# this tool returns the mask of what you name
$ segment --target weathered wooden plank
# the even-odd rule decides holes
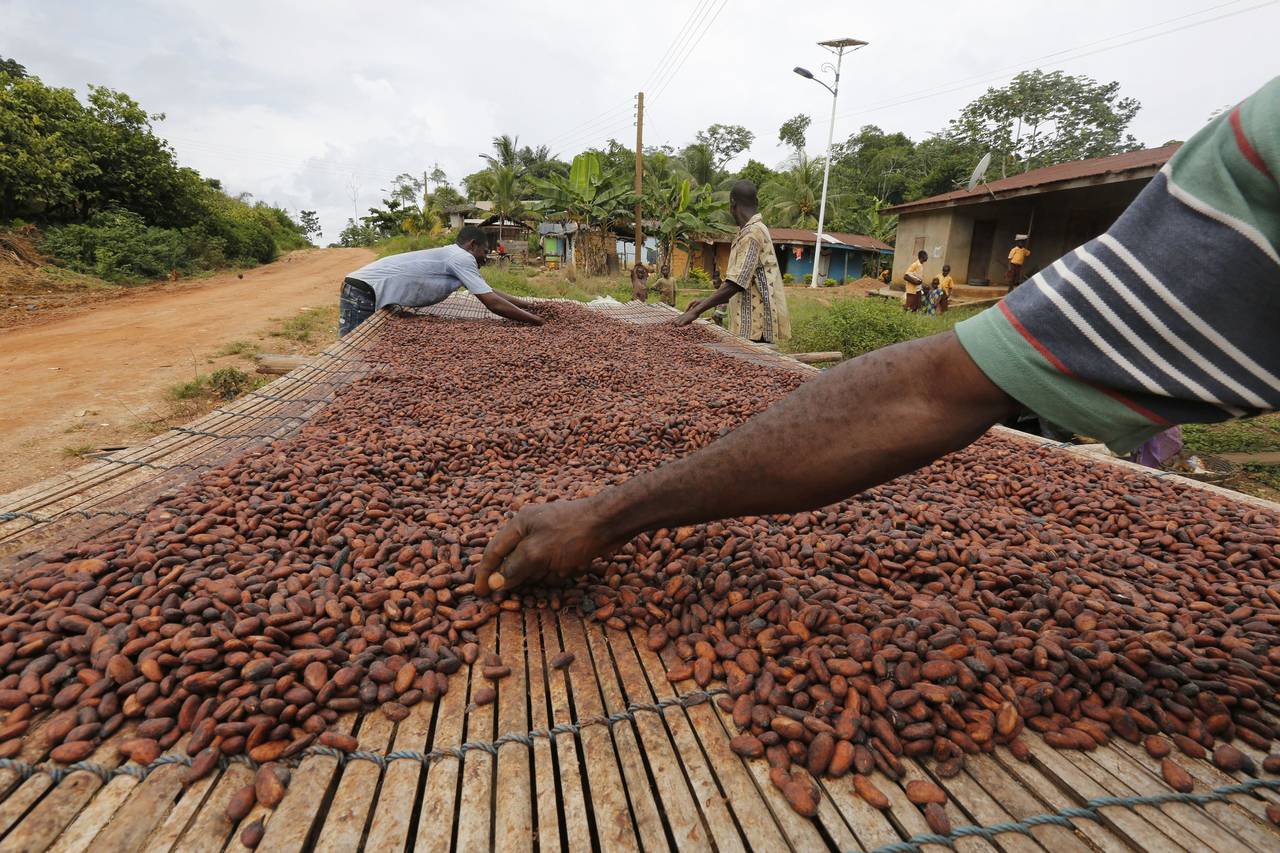
[[[1012,820],[1013,816],[967,774],[963,772],[949,779],[942,779],[918,763],[912,762],[913,767],[944,790],[953,804],[957,805],[966,819],[960,822],[986,826]],[[1042,853],[1046,849],[1032,837],[1011,833],[997,839],[995,843],[1001,848],[1012,853]],[[948,810],[948,815],[956,826],[955,814]]]
[[[166,853],[175,848],[177,842],[204,802],[217,780],[216,775],[210,775],[182,789],[175,804],[163,818],[163,822],[147,836],[142,849],[147,853]],[[180,780],[182,768],[174,768],[178,773],[172,778]],[[97,848],[96,844],[94,850],[101,849],[106,853],[113,849],[108,847]]]
[[[922,831],[917,827],[922,823],[927,827],[923,831],[930,831],[919,808],[909,801],[905,793],[905,784],[910,781],[928,778],[916,762],[904,759],[902,763],[904,774],[903,779],[897,784],[877,775],[876,783],[891,801],[893,816],[905,826],[911,825],[910,834],[914,835]],[[956,841],[955,849],[964,853],[990,853],[996,848],[982,838],[964,838]],[[954,800],[949,799],[943,807],[953,826],[973,822],[959,807]]]
[[[1045,804],[1046,808],[1037,809],[1027,814],[1037,814],[1058,811],[1067,807],[1079,805],[1080,797],[1070,795],[1056,784],[1051,777],[1030,763],[1019,761],[1004,746],[998,746],[990,758],[1018,784]],[[1089,820],[1073,820],[1077,834],[1084,837],[1093,848],[1104,853],[1121,853],[1132,850],[1133,846],[1113,830],[1109,825]]]
[[[535,802],[537,823],[536,838],[541,850],[559,850],[562,846],[558,815],[560,803],[552,743],[547,737],[534,740],[532,759],[534,767],[533,776],[536,798]],[[531,718],[530,723],[533,729],[549,729],[549,702],[547,688],[547,660],[543,653],[542,631],[538,615],[534,609],[526,609],[520,614],[523,621],[528,663],[527,674]]]
[[[60,835],[49,849],[51,853],[78,853],[86,848],[140,783],[136,778],[129,776],[119,776],[112,779],[97,792],[72,823]]]
[[[328,756],[314,755],[307,758],[292,772],[289,787],[284,798],[266,822],[265,834],[258,849],[271,851],[301,849],[310,835],[335,777],[340,769],[338,759]],[[357,715],[353,712],[341,716],[333,729],[349,734],[355,727]]]
[[[964,773],[1010,816],[1016,820],[1046,813],[1053,808],[1038,800],[1022,782],[1005,771],[990,755],[980,753],[966,758]],[[1044,847],[1057,853],[1089,853],[1091,848],[1083,839],[1064,827],[1056,826],[1041,826],[1032,829],[1032,836]],[[1003,837],[996,839],[1003,845]]]
[[[44,796],[20,821],[0,846],[4,850],[38,851],[48,849],[76,818],[103,786],[101,778],[87,771],[79,771],[70,774]],[[119,766],[119,758],[115,743],[111,741],[98,747],[87,760],[109,767]]]
[[[0,803],[0,836],[4,835],[27,811],[35,801],[45,794],[52,786],[52,778],[43,774],[36,774],[28,779]]]
[[[401,760],[390,763],[384,775],[381,790],[364,847],[370,851],[405,850],[412,832],[412,815],[418,796],[419,783],[425,768],[416,761]],[[435,711],[435,703],[424,701],[411,708],[409,716],[398,724],[392,750],[412,749],[425,752],[431,749],[428,742]]]
[[[178,841],[177,848],[185,853],[214,853],[221,851],[231,837],[235,827],[225,814],[226,806],[238,790],[253,782],[255,772],[245,765],[236,763],[231,765],[219,775],[204,802],[196,813],[194,819]]]
[[[725,803],[735,816],[738,824],[752,849],[779,850],[787,849],[790,845],[768,799],[764,795],[744,761],[729,749],[728,740],[715,710],[705,703],[684,709],[688,721],[724,792]],[[669,647],[661,654],[652,653],[638,637],[635,646],[652,686],[661,698],[677,695],[679,687],[666,680],[667,662],[677,660]]]
[[[1219,849],[1207,839],[1197,839],[1196,833],[1188,830],[1177,821],[1161,806],[1139,806],[1136,810],[1150,823],[1175,842],[1188,849]],[[1072,763],[1113,796],[1133,796],[1139,793],[1122,779],[1092,758],[1092,754],[1087,754],[1072,750],[1062,750],[1061,754],[1065,760]],[[1165,793],[1171,789],[1161,783],[1154,792]]]
[[[456,793],[459,770],[459,761],[450,757],[434,762],[429,768],[424,790],[418,825],[415,829],[414,851],[449,851],[452,844],[452,828],[457,807]],[[438,702],[439,706],[430,749],[456,747],[462,740],[464,710],[468,702],[469,669],[465,667],[449,679],[448,691]]]
[[[1037,769],[1048,775],[1057,786],[1077,797],[1077,805],[1085,799],[1112,795],[1110,791],[1064,757],[1063,753],[1050,747],[1040,737],[1024,735]],[[1098,810],[1107,818],[1109,828],[1116,832],[1131,846],[1140,850],[1180,850],[1184,848],[1135,811],[1121,807],[1110,807]]]
[[[593,850],[590,823],[583,784],[585,777],[579,752],[579,741],[573,733],[557,735],[554,742],[554,754],[559,767],[560,805],[564,815],[565,839],[570,850],[576,852]],[[568,674],[563,670],[550,670],[546,673],[552,725],[571,724],[574,719],[568,696]],[[555,616],[550,608],[539,608],[544,657],[550,658],[563,651]]]
[[[639,843],[629,810],[623,775],[609,730],[604,725],[586,725],[577,733],[586,759],[583,769],[588,784],[592,813],[600,846],[605,849],[638,850]],[[559,613],[560,631],[565,648],[574,653],[575,659],[566,670],[569,682],[569,691],[578,722],[603,713],[597,680],[583,636],[581,622],[577,615],[565,610]]]
[[[350,761],[344,767],[334,795],[325,813],[321,815],[322,822],[315,849],[324,853],[331,851],[349,851],[357,848],[367,823],[381,774],[381,768],[371,761]],[[378,709],[365,715],[361,722],[357,737],[361,750],[381,754],[387,752],[392,739],[395,724]]]
[[[884,814],[866,803],[854,790],[851,774],[837,779],[827,778],[820,780],[820,784],[852,829],[862,849],[871,849],[900,841],[902,837]]]
[[[1216,821],[1237,837],[1241,844],[1259,850],[1275,849],[1280,843],[1280,834],[1266,821],[1264,802],[1247,794],[1235,796],[1230,802],[1207,803],[1204,807]],[[1208,788],[1234,784],[1237,780],[1207,762],[1179,756],[1178,761],[1198,783]],[[1143,747],[1117,739],[1112,741],[1112,747],[1154,776],[1160,776],[1159,762],[1148,754]]]
[[[646,712],[637,713],[637,723],[650,765],[658,781],[658,790],[678,848],[712,843],[720,851],[744,849],[738,832],[682,710],[667,708],[662,715]],[[639,662],[631,634],[609,628],[607,638],[627,704],[658,700]],[[695,822],[698,826],[686,827],[677,824]]]
[[[520,743],[509,743],[500,747],[497,758],[497,772],[495,788],[494,847],[500,853],[529,853],[533,850],[534,830],[530,764],[532,756],[530,748]],[[512,674],[495,685],[498,689],[498,734],[527,732],[530,728],[527,706],[529,695],[527,683],[525,642],[522,618],[519,613],[503,610],[499,615],[498,648],[504,663],[510,667]]]
[[[493,842],[491,833],[493,777],[495,766],[494,757],[483,751],[470,751],[464,758],[462,765],[462,786],[458,809],[456,848],[461,851],[490,849]],[[466,717],[466,741],[490,741],[494,738],[496,721],[495,702],[470,710]],[[492,685],[480,676],[485,655],[496,649],[496,625],[491,621],[482,627],[478,633],[481,657],[471,669],[470,680],[472,696],[481,687]]]

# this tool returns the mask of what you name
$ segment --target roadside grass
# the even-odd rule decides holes
[[[1236,420],[1211,424],[1189,424],[1182,427],[1184,443],[1189,449],[1210,453],[1237,452],[1260,452],[1280,450],[1280,414],[1268,414],[1245,420]]]
[[[305,309],[295,316],[282,320],[280,327],[267,333],[273,337],[282,338],[301,343],[311,343],[330,329],[336,331],[338,320],[338,309],[336,305],[331,305]]]
[[[256,343],[245,340],[238,340],[226,344],[214,353],[214,357],[245,356],[252,357],[260,352],[260,346]]]
[[[84,458],[96,451],[97,446],[88,442],[87,444],[82,444],[66,446],[62,448],[61,452],[64,457],[77,459]]]

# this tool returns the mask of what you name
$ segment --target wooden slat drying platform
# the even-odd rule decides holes
[[[664,674],[676,659],[649,651],[643,634],[618,631],[564,610],[505,611],[480,631],[483,643],[513,668],[492,705],[469,709],[471,691],[487,682],[464,666],[439,701],[417,705],[397,724],[379,712],[343,717],[338,726],[356,735],[363,750],[391,761],[346,760],[315,754],[296,766],[286,798],[273,813],[259,806],[236,826],[223,815],[229,797],[253,778],[250,768],[236,763],[186,789],[180,785],[181,766],[164,766],[142,779],[74,772],[55,785],[49,776],[0,769],[0,850],[238,851],[241,828],[261,816],[268,822],[261,850],[473,851],[596,850],[870,850],[928,830],[900,785],[875,777],[893,807],[877,812],[856,796],[850,779],[821,780],[822,801],[815,820],[795,815],[768,781],[765,762],[743,760],[728,749],[733,722],[714,702],[679,703],[699,690],[692,682],[669,684]],[[1032,760],[1022,764],[1003,748],[971,759],[959,777],[936,779],[930,766],[906,762],[910,778],[931,778],[948,791],[951,823],[990,825],[1058,811],[1096,796],[1142,796],[1168,792],[1156,763],[1141,749],[1120,741],[1090,753],[1056,752],[1028,731]],[[1280,796],[1267,790],[1201,806],[1182,804],[1101,809],[1102,819],[956,842],[961,851],[1231,851],[1280,849],[1280,838],[1263,811]],[[360,347],[377,333],[380,317],[312,363],[266,387],[265,393],[198,422],[198,431],[243,436],[248,415],[313,414],[345,379],[373,367],[358,364]],[[156,494],[156,470],[99,463],[1,500],[0,510],[51,518],[60,512],[137,505]],[[210,464],[263,439],[219,439],[188,433],[171,433],[115,457],[160,466]],[[25,549],[32,538],[65,533],[64,525],[19,518],[0,526],[2,539]],[[813,370],[769,350],[725,338],[711,347],[791,370]],[[1241,781],[1206,763],[1177,757],[1203,791]],[[664,307],[614,304],[599,310],[628,321],[655,322],[672,316]],[[482,745],[423,764],[396,751],[454,750],[465,742]],[[119,764],[111,741],[91,759],[109,768]],[[464,317],[473,307],[459,296],[438,312]],[[564,671],[548,665],[561,650],[576,656]],[[45,757],[30,745],[19,759],[36,763]],[[1263,757],[1243,743],[1236,744],[1260,762]]]

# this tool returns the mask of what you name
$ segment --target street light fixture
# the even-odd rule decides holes
[[[834,127],[842,59],[844,52],[851,52],[867,45],[868,42],[851,38],[841,38],[818,43],[819,45],[836,54],[836,64],[825,63],[820,68],[834,73],[834,85],[828,85],[806,68],[798,66],[793,69],[797,75],[815,81],[832,93],[833,99],[826,155],[824,159],[824,171],[815,247],[814,264],[810,287],[816,288],[820,265],[821,247],[829,178],[831,149],[834,135]]]

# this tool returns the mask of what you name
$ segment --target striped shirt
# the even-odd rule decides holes
[[[1039,415],[1070,430],[1102,440],[1116,452],[1126,453],[1175,423],[1220,421],[1280,409],[1280,136],[1280,81],[1279,77],[1192,137],[1172,158],[1106,233],[1050,264],[991,309],[956,326],[958,339],[985,374],[1006,392]]]

